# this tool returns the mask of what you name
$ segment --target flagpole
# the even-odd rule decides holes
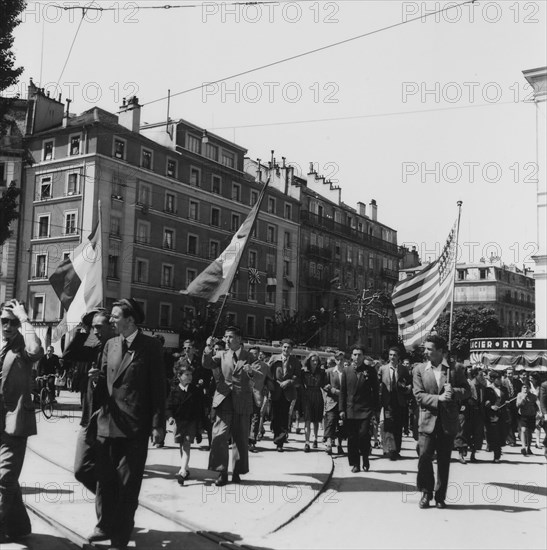
[[[458,244],[460,223],[461,213],[462,201],[457,201],[458,211],[458,216],[456,230],[455,249],[454,268],[453,266],[454,274],[453,272],[452,291],[449,320],[449,329],[448,348],[449,353],[452,348],[453,317],[454,307],[455,293],[456,271],[458,251]]]
[[[212,336],[214,337],[221,317],[226,304],[229,293],[228,293],[224,296],[220,310],[218,315],[212,332]]]
[[[98,221],[99,219],[98,228],[100,229],[101,233],[99,237],[100,248],[99,252],[102,261],[103,252],[102,239],[102,217],[101,202],[99,198],[98,203]],[[105,303],[104,289],[106,288],[105,282],[106,274],[105,270],[103,268],[101,275],[101,282],[103,290],[101,300],[101,304],[100,302],[101,307],[104,307]]]

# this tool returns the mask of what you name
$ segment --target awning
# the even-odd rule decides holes
[[[488,339],[471,339],[471,352],[470,359],[473,364],[480,364],[496,370],[504,370],[511,367],[515,370],[522,370],[547,372],[547,340],[534,338],[492,338]]]
[[[275,278],[267,278],[267,286],[277,286],[277,279]]]

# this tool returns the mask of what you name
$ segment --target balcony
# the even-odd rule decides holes
[[[332,257],[332,252],[329,248],[320,247],[316,245],[309,245],[307,248],[307,254],[320,258],[330,260]]]
[[[324,217],[305,210],[300,210],[300,218],[301,222],[310,226],[322,229],[352,240],[356,243],[368,246],[375,249],[395,255],[398,255],[398,245],[373,236],[361,232],[354,228],[335,222],[333,219]]]
[[[311,287],[318,289],[328,289],[330,286],[329,282],[319,278],[311,276],[308,276],[303,278],[303,282],[306,286]]]
[[[382,268],[381,275],[386,278],[396,280],[397,282],[398,278],[398,271],[386,268]]]

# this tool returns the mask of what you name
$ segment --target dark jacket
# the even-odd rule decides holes
[[[347,419],[365,419],[369,417],[377,411],[379,407],[379,386],[378,377],[375,369],[371,366],[365,366],[362,372],[358,372],[355,367],[352,365],[344,369],[342,376],[340,393],[339,398],[339,411],[345,413]]]
[[[187,421],[194,421],[199,422],[203,415],[203,394],[200,388],[192,383],[188,385],[186,392],[182,390],[179,385],[172,387],[167,399],[166,414],[168,418],[174,418],[176,422]]]
[[[269,363],[273,384],[271,391],[271,397],[272,401],[278,401],[283,395],[287,401],[294,401],[297,397],[297,389],[300,385],[301,375],[300,376],[301,364],[297,357],[290,355],[288,359],[287,371],[283,375],[283,363],[284,359],[282,354],[271,356]],[[283,388],[279,384],[288,380],[288,384]]]

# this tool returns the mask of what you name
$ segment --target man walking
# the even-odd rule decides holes
[[[360,346],[355,346],[352,350],[352,364],[343,371],[339,398],[340,418],[346,425],[348,440],[348,459],[352,473],[360,472],[360,456],[363,463],[363,470],[369,471],[370,467],[369,459],[370,449],[370,432],[372,420],[378,408],[379,402],[379,390],[378,375],[370,360],[365,358],[365,348]]]
[[[97,464],[98,490],[101,494],[101,509],[97,516],[103,518],[104,529],[98,525],[90,537],[90,541],[110,538],[113,549],[126,548],[131,536],[147,456],[148,440],[151,434],[153,444],[164,440],[165,419],[166,385],[160,344],[157,339],[143,334],[138,327],[144,320],[144,314],[139,304],[134,299],[123,299],[113,304],[110,320],[119,335],[107,341],[102,354],[101,370],[95,392],[96,397],[101,405],[97,421]]]
[[[417,489],[423,493],[419,503],[419,508],[428,508],[435,489],[435,499],[437,508],[446,508],[445,500],[448,484],[450,461],[454,438],[458,431],[460,403],[470,395],[469,386],[463,369],[459,367],[450,367],[445,357],[448,351],[446,341],[441,337],[434,335],[426,338],[424,354],[426,361],[414,368],[413,390],[417,403],[420,407],[419,436],[419,455],[417,479]],[[437,479],[436,484],[433,470],[433,456],[436,450],[437,456]]]
[[[232,482],[241,483],[241,475],[248,473],[249,469],[248,452],[250,419],[253,409],[252,387],[250,381],[253,376],[253,369],[251,364],[254,360],[242,346],[240,329],[236,327],[230,327],[226,329],[224,338],[227,349],[219,352],[213,357],[214,338],[209,336],[203,355],[203,367],[213,370],[213,375],[216,382],[216,389],[213,399],[212,406],[215,413],[215,418],[212,430],[212,439],[209,460],[209,469],[219,472],[215,485],[223,487],[228,481],[229,445],[230,436],[233,441],[233,467]]]

